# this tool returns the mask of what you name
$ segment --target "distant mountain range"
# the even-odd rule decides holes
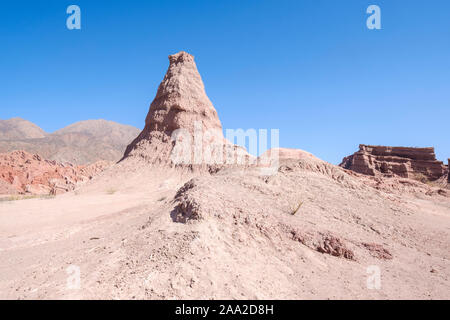
[[[52,133],[48,133],[32,122],[19,118],[14,118],[7,120],[0,120],[0,153],[16,150],[23,150],[32,153],[36,153],[49,160],[56,160],[62,162],[70,162],[74,164],[87,164],[99,160],[118,161],[123,156],[126,146],[140,133],[140,129],[132,126],[120,124],[112,121],[102,120],[88,120],[75,123]]]

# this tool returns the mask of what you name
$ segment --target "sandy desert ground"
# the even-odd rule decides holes
[[[283,160],[276,175],[262,177],[254,168],[221,170],[213,175],[173,169],[162,170],[128,162],[118,164],[75,191],[49,199],[33,199],[0,203],[0,299],[219,299],[450,299],[450,197],[427,185],[406,179],[378,179],[359,175],[322,161],[305,153],[305,157]],[[81,280],[79,288],[67,287],[71,266],[79,267]],[[381,280],[379,288],[366,284],[374,266],[380,270]],[[300,210],[292,215],[301,201]]]

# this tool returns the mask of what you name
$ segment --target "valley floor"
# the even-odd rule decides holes
[[[107,173],[77,191],[52,198],[0,202],[0,299],[327,299],[450,299],[450,198],[444,195],[379,189],[339,168],[320,162],[294,162],[283,164],[276,176],[262,177],[251,171],[232,170],[196,177],[185,185],[193,175],[173,172],[149,172]],[[75,281],[79,270],[80,282]]]

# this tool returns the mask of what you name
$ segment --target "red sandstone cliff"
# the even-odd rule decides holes
[[[446,174],[447,170],[447,166],[441,161],[436,160],[435,152],[433,147],[427,148],[398,147],[380,146],[360,145],[358,151],[352,155],[345,157],[340,165],[342,167],[360,173],[374,176],[378,175],[393,176],[397,176],[419,180],[424,182],[437,180]]]

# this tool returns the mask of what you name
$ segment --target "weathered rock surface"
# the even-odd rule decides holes
[[[39,195],[60,194],[74,189],[78,183],[90,180],[96,174],[104,170],[111,163],[104,161],[100,161],[87,166],[78,166],[67,163],[62,163],[55,161],[46,160],[36,154],[33,155],[23,151],[15,151],[10,153],[0,154],[0,194],[26,194]]]
[[[409,178],[419,180],[423,182],[436,181],[444,175],[447,169],[443,162],[436,159],[434,148],[391,147],[387,146],[380,146],[360,145],[358,151],[352,155],[345,157],[340,165],[343,168],[367,175],[376,176],[380,175],[389,176],[397,176],[405,178]]]
[[[126,148],[124,158],[142,158],[151,163],[175,165],[209,165],[222,160],[225,151],[240,152],[240,154],[247,154],[243,150],[226,141],[223,135],[221,123],[214,107],[206,94],[202,80],[192,55],[182,51],[169,57],[170,64],[165,76],[158,88],[156,96],[151,104],[145,123],[145,127],[138,137]]]
[[[450,184],[450,159],[448,159],[447,172],[447,182],[449,182]]]

